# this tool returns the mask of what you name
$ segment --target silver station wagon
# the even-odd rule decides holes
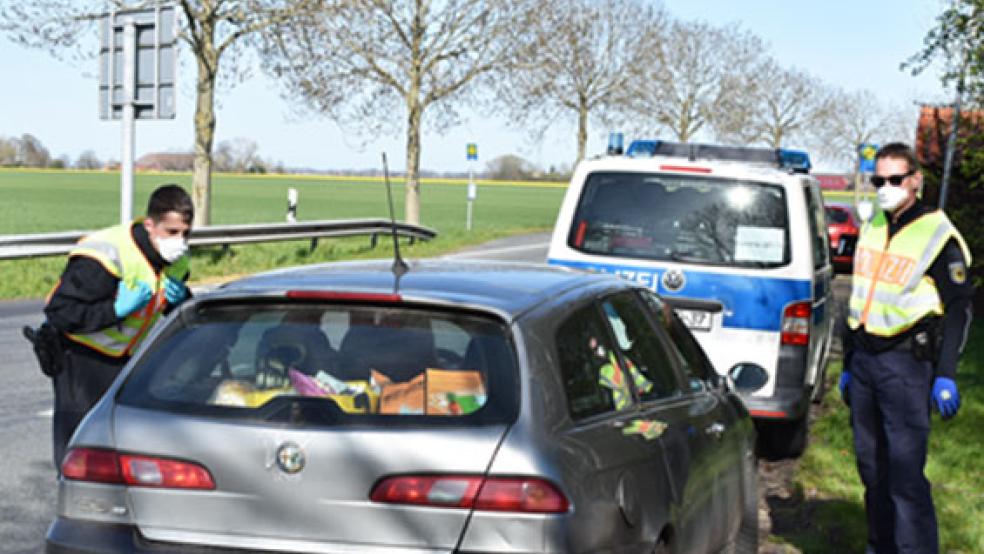
[[[160,325],[76,432],[61,468],[58,514],[47,534],[47,552],[360,552],[403,553],[631,552],[756,552],[757,504],[753,424],[726,378],[719,378],[691,334],[654,292],[615,277],[540,266],[432,260],[412,263],[406,275],[391,273],[387,262],[329,264],[273,272],[242,279],[187,303]]]

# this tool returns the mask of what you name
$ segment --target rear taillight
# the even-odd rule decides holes
[[[546,480],[535,478],[484,478],[479,476],[457,475],[436,476],[398,476],[385,478],[375,486],[370,494],[370,499],[375,502],[457,508],[472,508],[485,511],[502,511],[532,513],[562,513],[568,510],[569,502],[556,486]]]
[[[582,247],[586,231],[587,225],[587,221],[581,221],[578,226],[574,242],[574,246],[579,248]]]
[[[83,448],[77,448],[69,451],[62,462],[62,475],[68,479],[106,483],[123,483],[119,462],[119,458],[116,452],[108,450]]]
[[[129,454],[120,454],[112,450],[83,448],[76,448],[69,451],[62,464],[62,474],[66,479],[104,483],[123,484],[130,486],[211,490],[215,488],[214,482],[207,469],[196,463],[184,461]]]
[[[786,345],[809,345],[809,340],[810,322],[812,311],[810,302],[797,302],[789,305],[784,309],[781,330],[781,344]]]

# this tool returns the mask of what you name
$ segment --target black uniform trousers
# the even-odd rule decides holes
[[[74,345],[66,350],[63,363],[63,369],[53,378],[54,396],[54,408],[52,434],[53,438],[53,459],[55,468],[59,470],[69,441],[79,424],[88,412],[99,400],[117,376],[127,360],[110,358],[84,347]]]
[[[868,528],[868,553],[938,553],[937,522],[929,483],[924,473],[930,427],[930,397],[933,369],[930,362],[917,360],[909,350],[895,349],[876,354],[857,348],[850,359],[851,380],[848,390],[851,418],[858,471],[865,488],[865,500]]]

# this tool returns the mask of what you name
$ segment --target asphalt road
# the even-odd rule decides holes
[[[21,335],[23,325],[37,326],[41,321],[42,302],[38,300],[22,301],[0,302],[0,371],[3,377],[0,393],[0,444],[2,448],[0,459],[0,553],[35,553],[43,551],[43,538],[49,523],[55,516],[57,498],[56,472],[51,459],[51,421],[52,393],[49,379],[41,373],[28,343]],[[453,254],[448,258],[541,262],[545,259],[549,234],[545,233],[498,240]]]
[[[40,324],[42,301],[0,302],[0,371],[3,377],[0,389],[0,444],[3,448],[0,461],[0,552],[19,553],[35,553],[43,550],[43,535],[55,511],[56,493],[56,473],[51,459],[50,416],[52,394],[49,380],[39,371],[29,344],[21,335],[21,326]]]

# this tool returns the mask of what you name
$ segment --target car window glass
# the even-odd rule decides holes
[[[504,325],[487,317],[453,312],[376,306],[294,304],[228,304],[203,307],[172,326],[138,362],[122,391],[121,402],[188,413],[222,412],[255,418],[298,399],[345,417],[402,417],[496,419],[509,412],[515,400],[515,356]]]
[[[691,332],[675,313],[672,308],[655,294],[650,291],[641,291],[642,296],[650,308],[654,317],[671,338],[674,346],[674,350],[683,360],[682,366],[686,371],[691,391],[696,392],[704,389],[704,382],[712,382],[716,380],[717,375],[705,352]]]
[[[596,172],[589,175],[584,185],[568,240],[570,247],[586,253],[723,266],[758,267],[775,267],[788,264],[790,258],[788,222],[785,191],[780,185],[730,179],[670,174]]]
[[[555,341],[570,414],[575,420],[619,409],[625,409],[632,404],[631,393],[620,365],[616,357],[603,320],[596,307],[592,304],[576,312],[565,320],[558,328]]]
[[[681,393],[671,359],[670,354],[632,292],[625,292],[606,299],[602,304],[603,310],[617,339],[619,350],[627,366],[627,372],[642,400],[650,400],[675,396]]]
[[[847,223],[849,220],[849,215],[847,211],[839,208],[826,207],[826,213],[829,223]]]
[[[814,269],[820,269],[829,263],[829,256],[827,240],[827,230],[825,224],[825,217],[822,202],[819,198],[819,194],[816,187],[808,184],[804,186],[804,193],[807,203],[808,218],[810,229],[813,254]]]

